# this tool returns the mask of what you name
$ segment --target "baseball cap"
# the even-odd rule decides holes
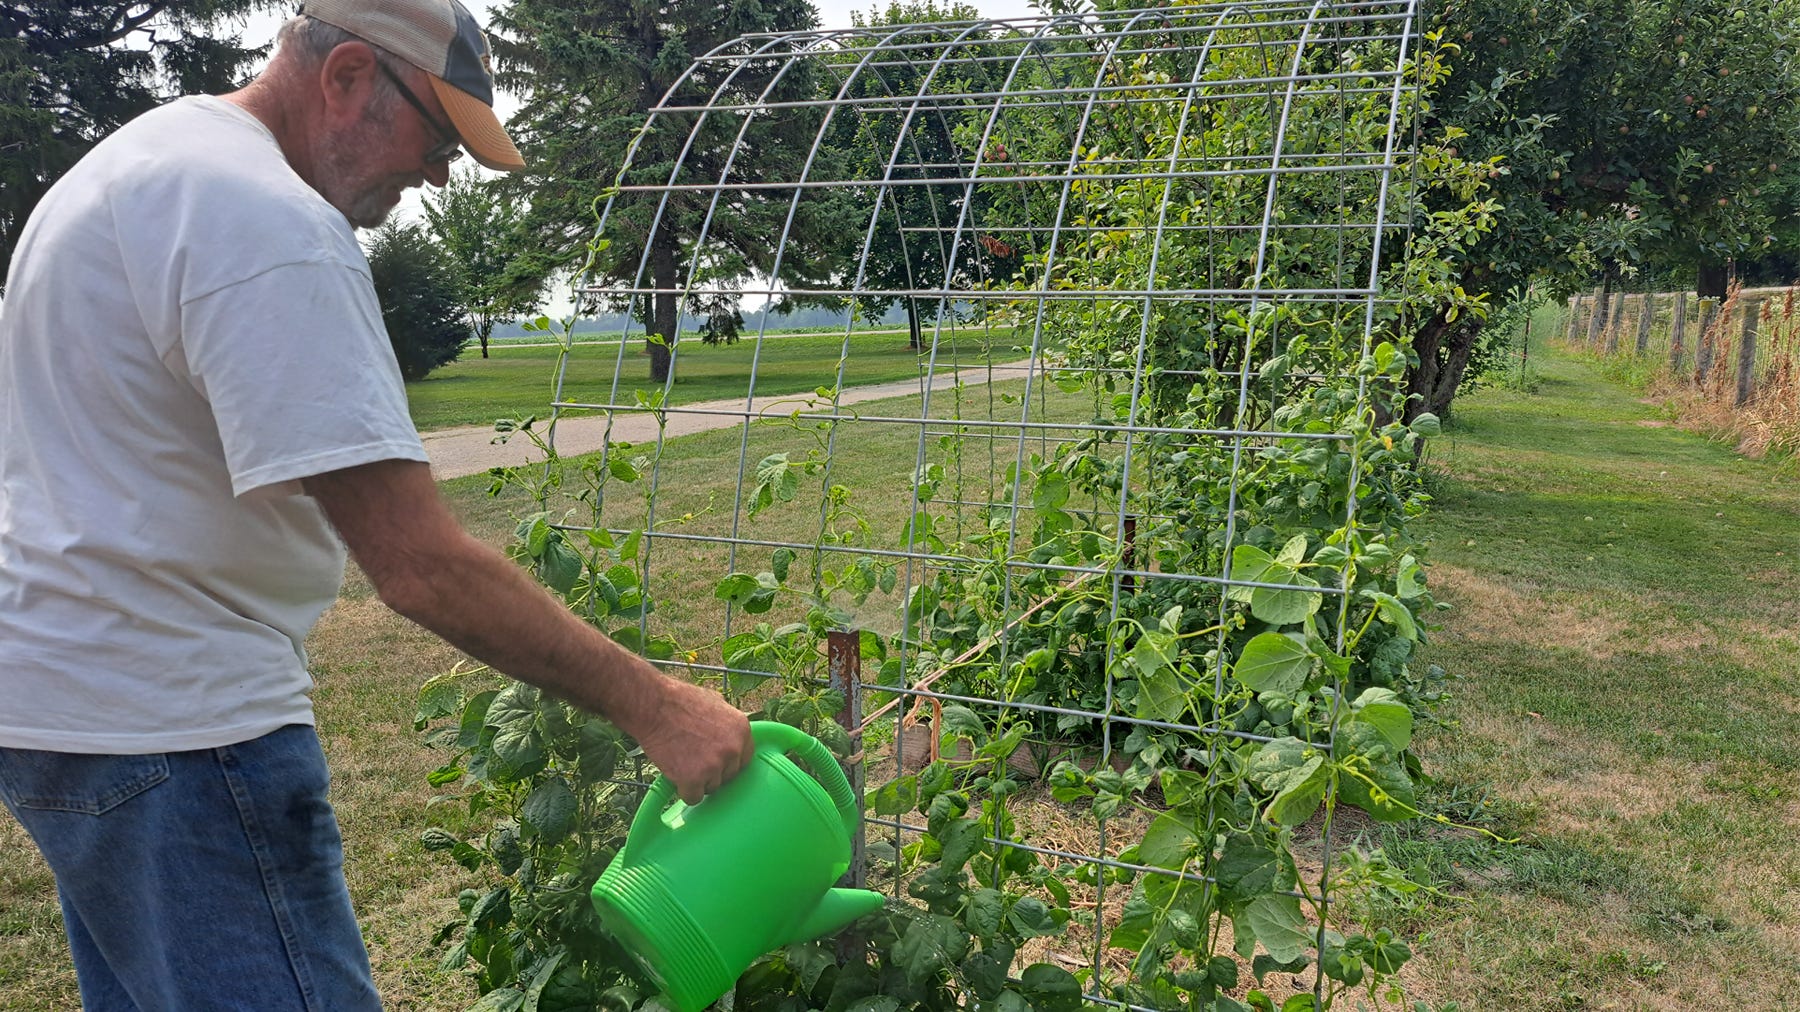
[[[481,164],[498,171],[516,171],[526,167],[523,159],[493,110],[494,90],[488,42],[470,12],[456,0],[303,0],[299,13],[326,22],[384,49],[427,73],[432,86],[467,151]]]

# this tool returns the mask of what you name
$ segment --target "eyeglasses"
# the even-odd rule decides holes
[[[426,152],[423,158],[426,163],[452,163],[463,155],[461,140],[454,129],[441,124],[428,111],[416,94],[384,63],[377,60],[376,65],[398,89],[401,96],[430,127],[441,142]]]

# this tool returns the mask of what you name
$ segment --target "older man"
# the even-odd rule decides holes
[[[85,1006],[91,1011],[237,1009],[347,1011],[380,1007],[343,877],[341,846],[313,721],[303,639],[340,587],[346,545],[388,605],[490,665],[610,718],[636,739],[690,801],[734,776],[752,752],[746,718],[715,694],[664,676],[571,615],[452,519],[432,483],[353,227],[379,224],[410,186],[441,184],[462,148],[496,170],[524,164],[494,115],[486,39],[456,0],[306,0],[263,74],[227,97],[188,97],[140,117],[100,144],[42,200],[18,242],[0,323],[0,796],[33,837],[55,874]]]

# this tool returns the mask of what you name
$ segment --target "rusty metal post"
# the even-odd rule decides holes
[[[1136,549],[1135,542],[1137,530],[1137,516],[1128,514],[1123,520],[1122,566],[1128,570],[1136,569]],[[1121,577],[1121,591],[1127,593],[1135,593],[1137,588],[1137,578],[1129,573]]]
[[[860,650],[861,632],[853,630],[833,630],[828,633],[828,679],[830,687],[842,693],[846,702],[836,718],[847,732],[856,732],[862,722],[860,679],[861,657]],[[844,885],[861,889],[866,877],[865,836],[860,830],[853,841],[852,861]],[[860,752],[849,760],[848,776],[855,796],[860,802],[865,788],[864,765]]]
[[[1745,302],[1738,357],[1737,387],[1734,406],[1741,408],[1751,399],[1755,384],[1755,364],[1760,304]]]

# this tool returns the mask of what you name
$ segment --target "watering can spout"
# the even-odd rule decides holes
[[[827,891],[801,925],[791,943],[806,942],[834,933],[861,917],[881,909],[885,901],[884,894],[866,890],[832,888]]]

